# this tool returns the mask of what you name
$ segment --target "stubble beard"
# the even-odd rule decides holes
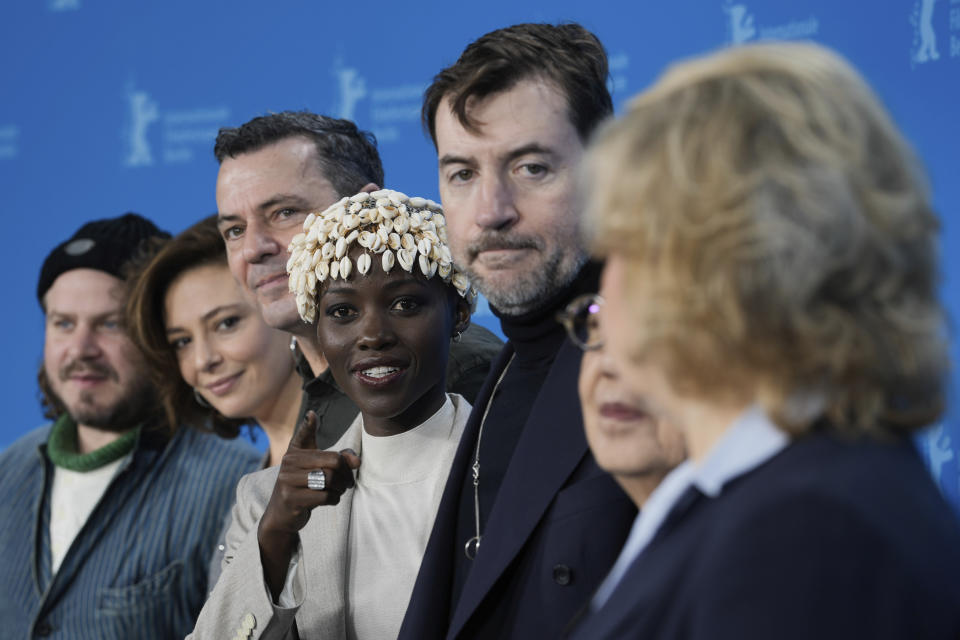
[[[153,388],[146,376],[141,374],[127,386],[122,395],[110,404],[105,405],[98,402],[96,394],[90,391],[82,391],[74,402],[67,402],[58,392],[57,385],[52,385],[50,390],[56,403],[65,409],[67,413],[76,424],[88,426],[106,432],[120,433],[128,430],[145,421],[151,411],[156,405]],[[110,368],[110,378],[117,381],[118,375]],[[61,381],[65,378],[62,372],[60,376]]]
[[[588,259],[586,252],[578,245],[563,245],[558,242],[551,254],[543,255],[544,245],[542,240],[533,236],[516,237],[493,234],[482,237],[468,248],[468,255],[461,268],[478,290],[499,313],[510,316],[519,316],[536,310],[574,280]],[[533,249],[541,252],[542,260],[534,268],[513,270],[509,278],[485,277],[472,266],[478,254],[486,249],[521,248]],[[503,281],[493,283],[497,279]]]

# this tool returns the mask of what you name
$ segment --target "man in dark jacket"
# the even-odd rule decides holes
[[[134,213],[88,223],[50,252],[43,265],[36,291],[46,319],[43,365],[39,377],[47,417],[54,422],[29,432],[0,454],[0,481],[6,492],[0,504],[0,563],[5,573],[0,585],[0,637],[106,638],[113,637],[162,638],[183,637],[192,627],[207,595],[207,567],[223,518],[232,503],[237,480],[256,466],[258,454],[247,444],[184,427],[175,430],[155,417],[163,415],[141,356],[123,326],[123,277],[126,263],[152,238],[167,236],[151,222]]]
[[[221,165],[217,183],[218,223],[226,245],[230,269],[242,287],[253,296],[267,324],[295,336],[299,371],[305,383],[300,417],[309,409],[318,413],[317,442],[322,449],[335,443],[360,411],[334,383],[321,353],[315,346],[314,328],[300,321],[294,296],[289,290],[286,266],[289,257],[288,246],[310,212],[321,212],[343,197],[378,189],[385,177],[372,134],[360,130],[351,122],[306,112],[282,112],[255,118],[239,127],[220,129],[213,151]],[[471,326],[451,347],[447,379],[449,391],[459,393],[473,402],[492,361],[503,343],[483,327]]]
[[[599,266],[589,263],[578,233],[580,210],[577,170],[589,133],[612,112],[605,51],[595,36],[578,25],[522,24],[489,33],[467,47],[456,64],[440,72],[426,92],[423,116],[438,151],[440,187],[454,259],[489,301],[508,340],[475,404],[458,450],[400,635],[407,639],[556,637],[606,575],[627,535],[636,511],[623,492],[596,464],[585,441],[577,389],[581,352],[567,338],[555,315],[579,294],[597,291]]]

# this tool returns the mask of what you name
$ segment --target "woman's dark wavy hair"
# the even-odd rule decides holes
[[[128,281],[129,287],[126,309],[126,322],[131,338],[144,355],[171,430],[183,425],[213,432],[222,437],[233,438],[237,436],[242,426],[255,424],[251,418],[227,418],[212,408],[202,406],[197,402],[192,388],[184,381],[174,352],[167,339],[164,319],[165,297],[172,282],[184,272],[201,266],[220,265],[227,267],[225,247],[217,227],[216,215],[211,215],[190,227],[173,238],[155,246],[153,253],[142,258]]]

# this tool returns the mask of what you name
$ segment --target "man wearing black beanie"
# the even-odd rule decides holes
[[[89,222],[51,252],[43,263],[36,293],[46,316],[44,356],[39,378],[45,412],[55,422],[25,435],[0,455],[0,484],[8,493],[0,503],[0,562],[6,577],[0,584],[0,620],[4,621],[4,633],[14,637],[55,636],[67,638],[106,637],[168,638],[184,636],[191,628],[207,592],[206,569],[238,478],[256,466],[257,456],[251,447],[186,428],[178,429],[164,424],[141,356],[123,330],[123,282],[127,264],[149,244],[170,236],[134,212],[119,217]]]

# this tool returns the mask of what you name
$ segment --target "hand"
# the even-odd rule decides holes
[[[314,412],[310,410],[298,426],[282,459],[273,492],[258,526],[258,538],[265,575],[275,598],[281,589],[290,559],[296,547],[299,532],[306,524],[313,509],[323,505],[336,505],[345,491],[354,486],[353,470],[360,467],[360,458],[348,448],[339,453],[317,450],[315,436],[317,418]],[[326,488],[322,492],[307,488],[308,472],[322,470],[326,479]]]

